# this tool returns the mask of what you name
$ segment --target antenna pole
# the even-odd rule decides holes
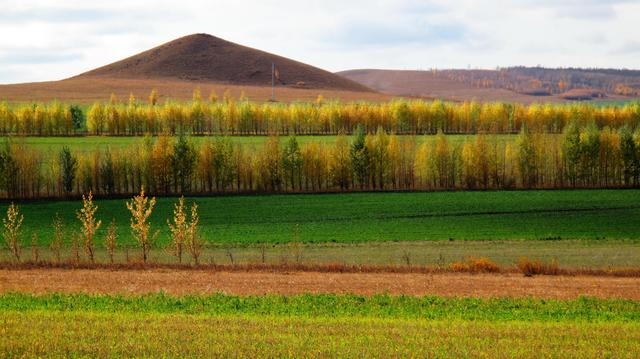
[[[272,88],[271,101],[274,101],[275,103],[275,64],[276,63],[272,62]]]

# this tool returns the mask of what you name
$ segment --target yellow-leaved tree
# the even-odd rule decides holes
[[[140,194],[134,197],[131,202],[127,202],[126,205],[131,213],[131,226],[133,236],[140,246],[142,250],[142,258],[144,263],[146,263],[148,259],[150,251],[159,231],[151,234],[151,223],[148,221],[150,216],[156,203],[155,197],[149,198],[145,196],[144,187],[142,187]]]
[[[96,220],[95,215],[98,208],[93,202],[92,192],[90,191],[88,197],[82,196],[83,204],[83,208],[79,211],[76,212],[77,218],[81,221],[82,225],[81,231],[84,248],[86,254],[89,258],[91,262],[95,262],[94,247],[94,243],[93,239],[96,232],[102,224],[102,220]]]
[[[11,203],[7,211],[7,215],[3,220],[4,227],[3,236],[7,246],[17,261],[20,260],[21,249],[20,240],[21,227],[23,223],[24,217],[19,211],[19,208],[13,203]]]
[[[179,263],[182,263],[182,259],[183,247],[187,239],[189,227],[185,210],[184,200],[184,196],[181,196],[178,202],[174,206],[173,216],[172,221],[167,220],[171,235],[171,246],[170,250],[171,254],[177,258]]]

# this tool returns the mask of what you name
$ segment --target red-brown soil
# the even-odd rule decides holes
[[[319,293],[353,293],[367,295],[380,293],[416,295],[434,295],[450,297],[529,297],[569,299],[583,295],[604,298],[623,298],[640,300],[640,278],[599,277],[595,276],[543,276],[525,277],[520,274],[416,273],[349,273],[244,271],[239,272],[196,270],[158,269],[138,270],[68,269],[49,269],[0,269],[0,292],[28,292],[37,293],[56,292],[79,293],[143,294],[162,290],[172,295],[201,294],[219,292],[240,295]]]

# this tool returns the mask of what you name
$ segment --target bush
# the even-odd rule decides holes
[[[460,272],[483,273],[495,273],[500,272],[500,266],[494,262],[487,258],[466,257],[465,261],[459,262],[453,262],[450,267],[452,271]]]
[[[521,257],[516,264],[516,266],[520,272],[522,272],[525,276],[542,275],[540,274],[549,275],[558,275],[560,271],[559,266],[557,260],[553,259],[549,262],[545,262],[538,260],[532,260],[526,257]]]

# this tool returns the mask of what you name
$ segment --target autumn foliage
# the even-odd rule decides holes
[[[62,166],[57,157],[31,148],[17,141],[10,141],[0,148],[0,196],[10,198],[31,198],[75,196],[91,192],[100,196],[131,195],[143,186],[154,194],[197,194],[252,193],[417,190],[458,190],[479,189],[636,187],[640,185],[640,132],[625,126],[617,130],[609,128],[600,129],[593,123],[582,127],[575,123],[569,123],[560,134],[533,132],[526,126],[515,136],[480,134],[461,139],[440,132],[434,136],[400,136],[388,133],[381,128],[372,133],[359,128],[352,136],[339,135],[333,143],[314,140],[300,144],[294,136],[284,139],[274,136],[257,145],[243,144],[228,137],[219,137],[197,141],[190,137],[164,135],[143,138],[129,146],[115,149],[99,148],[75,151],[64,148],[66,161],[72,162],[74,166]]]
[[[532,132],[560,133],[567,124],[574,122],[581,127],[593,122],[601,129],[605,127],[619,128],[625,125],[635,128],[640,122],[640,103],[636,102],[620,106],[597,106],[589,104],[534,104],[486,103],[472,102],[454,103],[439,101],[405,100],[377,103],[343,103],[322,101],[284,104],[251,102],[241,98],[236,100],[227,95],[219,102],[216,94],[205,102],[197,92],[192,102],[179,103],[168,101],[158,105],[157,92],[151,94],[148,103],[139,102],[132,95],[127,102],[121,102],[114,96],[107,102],[97,102],[89,107],[85,116],[78,107],[57,103],[11,106],[0,102],[0,134],[33,135],[43,136],[83,134],[102,135],[130,135],[187,133],[197,135],[291,135],[335,135],[339,133],[352,134],[359,125],[367,132],[375,132],[379,127],[388,133],[405,134],[434,134],[441,130],[446,134],[517,133],[525,126]]]

